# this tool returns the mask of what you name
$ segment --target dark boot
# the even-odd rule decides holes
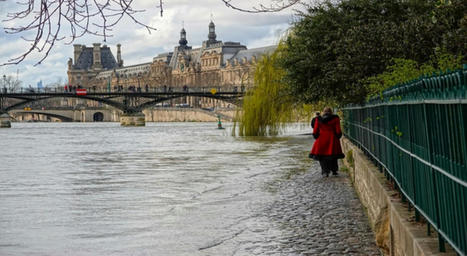
[[[327,166],[325,161],[321,160],[319,161],[320,165],[322,171],[321,172],[322,175],[328,177],[329,175],[329,171],[327,170]]]
[[[330,167],[331,167],[330,169],[332,170],[332,174],[335,176],[338,175],[338,163],[337,159],[333,159],[335,160],[330,161]]]

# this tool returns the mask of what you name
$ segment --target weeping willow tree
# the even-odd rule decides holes
[[[289,93],[287,86],[283,81],[285,71],[279,65],[279,61],[284,51],[285,44],[281,43],[275,51],[270,55],[264,55],[257,64],[254,76],[254,86],[247,93],[243,101],[243,108],[241,112],[237,112],[238,130],[240,136],[254,136],[277,135],[287,122],[289,122],[293,119],[294,105],[294,100]],[[235,123],[233,132],[235,133],[237,123]]]

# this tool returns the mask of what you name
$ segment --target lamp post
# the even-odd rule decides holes
[[[138,86],[137,91],[140,92],[141,92],[140,82],[141,74],[142,73],[138,73],[137,78],[138,82]]]
[[[6,93],[7,92],[6,89],[6,75],[3,75],[3,92]]]

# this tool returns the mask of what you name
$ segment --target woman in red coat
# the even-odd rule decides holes
[[[327,177],[330,172],[337,176],[338,166],[337,160],[344,157],[339,139],[341,138],[342,134],[339,117],[333,114],[331,108],[327,107],[323,110],[323,114],[314,125],[313,135],[316,139],[311,150],[309,157],[319,161],[322,169],[322,174]]]

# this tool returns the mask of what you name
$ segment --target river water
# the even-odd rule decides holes
[[[235,255],[252,255],[254,248],[243,246],[245,242],[261,245],[265,232],[270,237],[280,238],[282,229],[261,213],[277,199],[277,191],[269,187],[271,183],[278,182],[296,172],[306,170],[311,162],[306,157],[312,142],[309,136],[297,135],[309,132],[307,124],[287,127],[286,134],[274,139],[248,139],[231,136],[231,124],[224,124],[225,130],[216,129],[218,123],[147,123],[147,127],[122,127],[117,123],[13,123],[13,128],[0,130],[0,255]]]

